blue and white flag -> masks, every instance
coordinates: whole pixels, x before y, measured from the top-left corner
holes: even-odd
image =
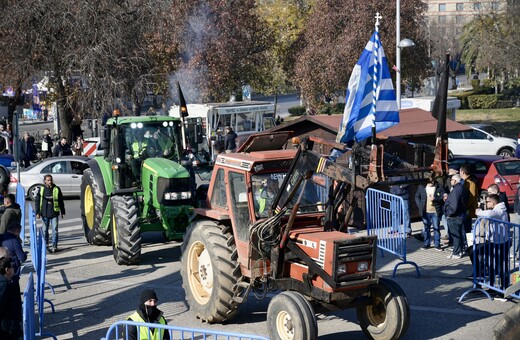
[[[355,66],[351,75],[346,93],[346,103],[342,121],[335,142],[349,144],[353,141],[359,142],[372,136],[372,125],[375,124],[377,133],[399,123],[399,116],[395,93],[383,48],[379,40],[377,28]]]

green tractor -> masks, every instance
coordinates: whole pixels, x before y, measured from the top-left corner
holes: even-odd
[[[138,263],[141,253],[141,233],[151,231],[162,231],[169,240],[181,239],[189,223],[195,201],[196,183],[189,159],[182,154],[182,144],[181,121],[177,118],[162,116],[138,116],[134,117],[112,117],[106,122],[100,147],[105,154],[88,162],[89,168],[84,171],[81,187],[81,212],[85,237],[91,245],[112,245],[115,262],[122,265]]]

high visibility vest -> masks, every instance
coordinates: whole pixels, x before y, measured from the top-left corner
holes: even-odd
[[[135,141],[132,144],[132,151],[135,158],[139,157],[140,153],[140,152],[142,149],[147,147],[147,141],[146,139],[141,142]]]
[[[162,340],[163,338],[164,333],[164,329],[154,328],[154,330],[152,331],[148,332],[148,328],[146,327],[138,327],[139,331],[139,338],[140,340]],[[140,316],[138,312],[135,312],[127,318],[135,322],[140,322],[145,323],[146,321]],[[159,324],[164,325],[166,325],[166,321],[162,315],[159,321]],[[149,339],[148,337],[149,332],[152,338]]]
[[[59,201],[58,199],[59,195],[59,191],[57,186],[55,186],[54,185],[52,194],[53,198],[53,207],[54,211],[59,212],[60,210]],[[40,212],[42,209],[44,193],[44,188],[43,185],[40,189]]]
[[[266,205],[266,198],[262,197],[262,193],[264,189],[265,188],[260,188],[259,191],[258,201],[259,207],[259,213],[263,213],[265,211]]]

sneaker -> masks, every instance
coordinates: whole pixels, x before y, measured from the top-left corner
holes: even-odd
[[[454,255],[454,258],[460,259],[465,255],[463,253],[459,253],[459,254]]]
[[[445,241],[449,241],[449,237],[446,235],[442,237],[441,240]]]
[[[450,253],[447,257],[448,259],[452,259],[453,255],[453,253]]]
[[[434,248],[436,251],[442,252],[444,249],[439,246]]]
[[[52,247],[52,249],[51,247],[49,251],[51,251],[49,252],[53,254],[57,252],[57,248],[55,247]]]
[[[410,232],[411,233],[407,233],[406,237],[409,238],[413,237],[412,236],[412,233]]]
[[[421,247],[422,250],[426,250],[430,248],[430,246],[425,246],[427,245]]]

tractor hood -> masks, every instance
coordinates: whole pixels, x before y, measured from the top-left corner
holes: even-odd
[[[288,139],[293,133],[292,131],[281,131],[279,132],[273,132],[257,133],[250,136],[240,147],[236,152],[243,152],[248,153],[258,151],[276,150],[280,150],[286,143]]]
[[[187,169],[178,163],[171,160],[166,159],[162,158],[149,158],[143,161],[143,171],[150,171],[155,175],[159,177],[168,178],[184,178],[191,177]]]

